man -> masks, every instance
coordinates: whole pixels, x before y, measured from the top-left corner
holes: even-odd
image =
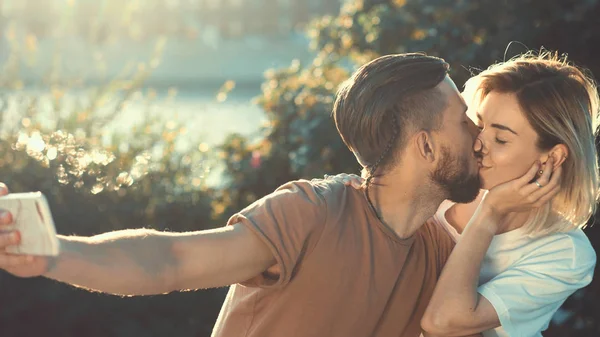
[[[60,237],[62,252],[57,259],[0,254],[0,268],[20,277],[43,276],[89,289],[124,295],[156,294],[185,289],[196,289],[232,285],[213,332],[214,337],[245,336],[419,336],[419,323],[442,267],[453,246],[451,238],[437,226],[425,223],[445,198],[465,203],[475,198],[479,191],[478,168],[472,148],[476,130],[465,114],[466,106],[454,84],[447,74],[448,66],[442,59],[416,54],[383,56],[361,67],[340,89],[334,107],[334,117],[339,132],[347,146],[354,152],[368,177],[378,176],[378,184],[357,190],[336,182],[319,180],[290,182],[233,216],[224,228],[188,233],[164,233],[145,229],[116,231],[92,237]],[[0,249],[19,242],[19,236],[10,233],[0,235]],[[10,215],[5,215],[3,222],[10,223]]]

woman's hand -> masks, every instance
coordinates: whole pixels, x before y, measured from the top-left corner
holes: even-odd
[[[550,156],[545,166],[544,171],[540,177],[535,179],[537,173],[540,168],[540,163],[536,162],[524,176],[499,185],[492,188],[484,197],[481,205],[487,207],[492,211],[493,215],[501,217],[511,212],[520,212],[540,207],[552,199],[559,192],[562,170],[561,165],[554,169],[552,156]]]
[[[341,173],[334,176],[325,175],[325,179],[337,181],[336,182],[342,183],[347,186],[350,186],[356,189],[361,189],[364,181],[364,179],[358,175],[352,174]]]

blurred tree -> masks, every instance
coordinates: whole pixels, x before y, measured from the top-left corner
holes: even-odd
[[[140,112],[146,118],[122,132],[115,130],[113,123],[122,123],[124,107],[136,102],[149,108],[156,99],[155,91],[140,89],[150,67],[140,67],[124,76],[93,87],[81,88],[57,74],[38,90],[25,89],[16,69],[23,67],[21,53],[9,56],[0,73],[0,176],[13,192],[42,191],[48,198],[59,234],[91,235],[118,229],[147,227],[168,231],[193,231],[212,227],[210,190],[203,184],[206,170],[212,163],[207,147],[188,135],[184,124],[166,118],[149,110]],[[164,296],[126,298],[92,293],[42,278],[18,279],[0,271],[0,336],[49,336],[209,336],[224,295],[224,289]],[[192,144],[187,151],[179,151],[183,135]],[[169,100],[177,91],[171,90]]]

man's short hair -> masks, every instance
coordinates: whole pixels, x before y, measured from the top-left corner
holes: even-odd
[[[348,148],[353,151],[361,165],[365,168],[385,170],[396,162],[397,150],[404,146],[404,141],[413,131],[438,129],[442,122],[442,112],[446,107],[447,99],[436,86],[443,81],[449,68],[448,64],[442,59],[417,53],[382,56],[360,67],[339,89],[333,108],[333,113],[337,129]]]

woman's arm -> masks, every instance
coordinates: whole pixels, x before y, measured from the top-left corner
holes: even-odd
[[[435,335],[428,333],[425,331],[423,331],[422,336],[425,337],[440,337],[439,335]],[[466,336],[459,336],[462,337],[483,337],[483,334],[481,333],[478,333],[474,334]]]
[[[482,202],[474,214],[469,224],[465,229],[461,238],[454,249],[445,266],[425,314],[421,322],[423,329],[434,336],[460,336],[472,334],[497,327],[500,323],[495,310],[491,303],[477,292],[477,288],[481,264],[495,233],[494,228],[498,226],[500,219],[487,205],[487,203]]]
[[[495,234],[501,230],[502,220],[507,213],[539,207],[550,200],[558,192],[561,170],[559,166],[553,175],[550,169],[545,170],[544,175],[537,180],[543,188],[534,183],[530,183],[534,178],[538,168],[537,162],[523,177],[500,185],[494,188],[486,194],[463,232],[462,236],[449,258],[445,266],[421,323],[424,330],[434,335],[445,336],[461,336],[481,332],[501,325],[495,309],[488,300],[477,292],[480,268],[484,257]]]

